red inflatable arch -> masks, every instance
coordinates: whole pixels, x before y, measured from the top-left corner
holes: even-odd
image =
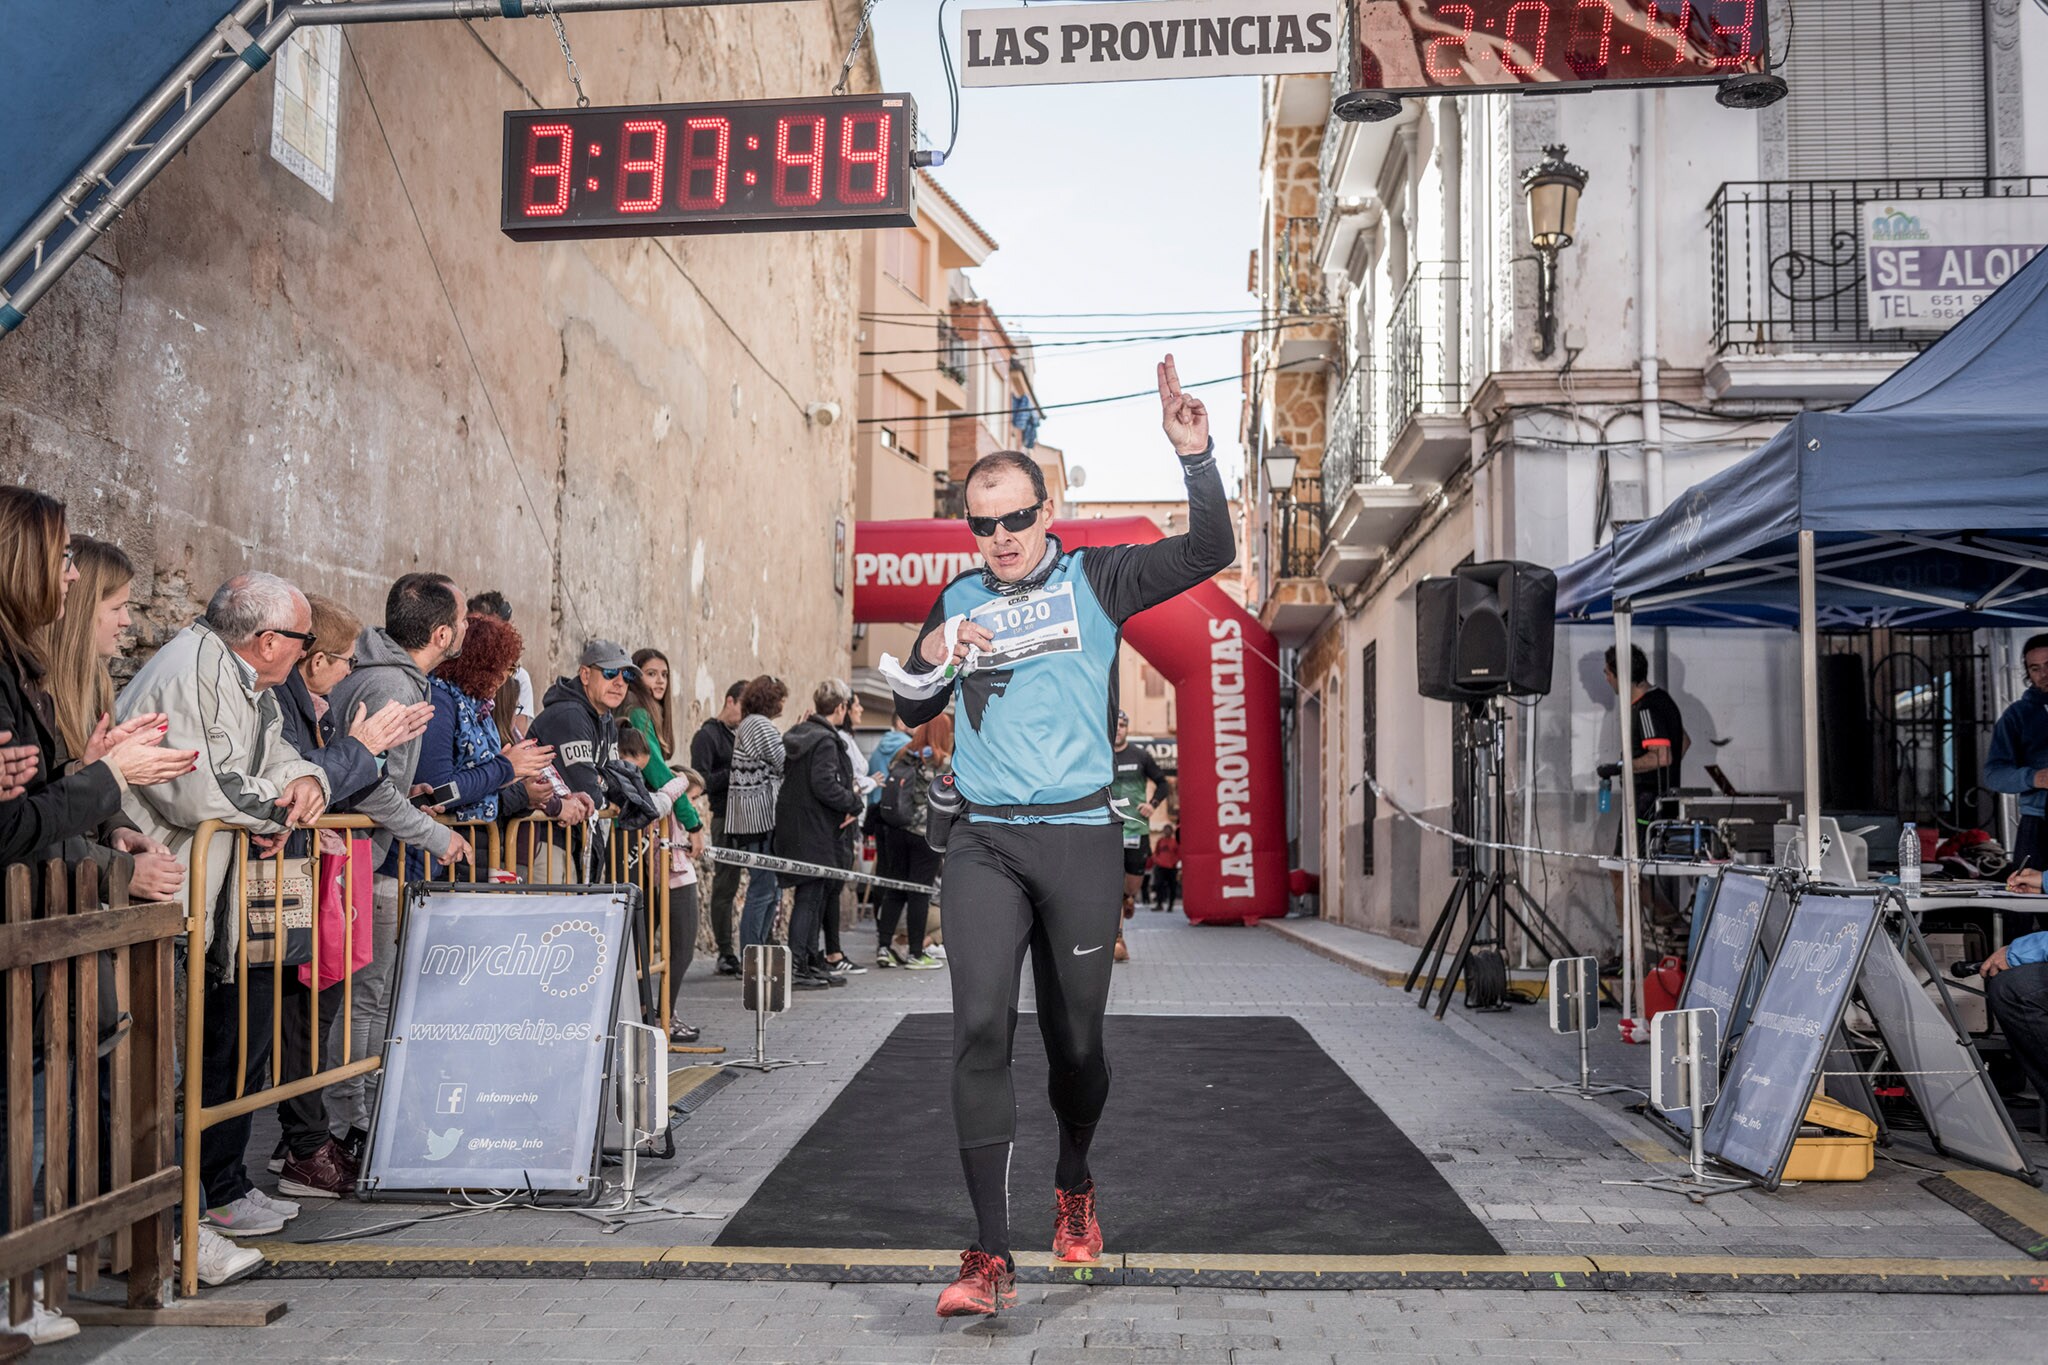
[[[1269,632],[1211,581],[1127,621],[1124,638],[1177,688],[1180,817],[1185,911],[1196,922],[1245,922],[1285,914],[1288,898],[1277,649]],[[940,589],[961,571],[979,563],[970,535],[958,520],[859,522],[855,538],[855,622],[924,622]],[[1056,522],[1052,529],[1067,548],[1161,540],[1158,527],[1143,516]]]

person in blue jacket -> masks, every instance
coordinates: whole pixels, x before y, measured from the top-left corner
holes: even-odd
[[[2026,692],[2003,712],[1994,729],[1991,746],[1983,768],[1983,785],[1991,790],[2019,796],[2020,818],[2012,854],[2016,868],[2048,869],[2048,839],[2044,839],[2044,819],[2048,819],[2048,634],[2037,634],[2027,639],[2021,654],[2028,684]]]
[[[1041,467],[1025,452],[997,452],[977,461],[965,478],[966,519],[984,566],[962,574],[944,588],[894,686],[899,718],[920,725],[957,703],[953,776],[967,806],[949,823],[933,815],[944,842],[945,931],[954,1020],[953,1104],[956,1134],[979,1235],[937,1305],[940,1316],[992,1313],[1015,1302],[1006,1184],[1016,1111],[1010,1047],[1024,954],[1030,950],[1038,1020],[1050,1067],[1049,1095],[1059,1134],[1053,1251],[1062,1260],[1093,1261],[1103,1247],[1087,1156],[1110,1084],[1101,1038],[1125,873],[1120,820],[1111,807],[1117,655],[1124,621],[1211,578],[1234,560],[1234,536],[1203,403],[1182,391],[1170,355],[1157,368],[1163,428],[1179,458],[1189,506],[1187,533],[1149,544],[1065,549],[1049,531],[1053,510]]]
[[[2035,932],[2023,936],[1996,950],[1980,966],[1987,1004],[2042,1103],[2048,1103],[2048,932]],[[2043,888],[2043,873],[2037,869],[2022,868],[2008,877],[2008,890],[2039,895]]]

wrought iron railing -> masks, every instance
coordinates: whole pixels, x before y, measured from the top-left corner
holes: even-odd
[[[1311,479],[1297,479],[1293,497],[1276,501],[1268,525],[1271,576],[1273,580],[1316,577],[1315,566],[1323,545],[1323,506]]]
[[[1353,484],[1379,481],[1383,476],[1374,420],[1374,372],[1362,365],[1349,372],[1331,401],[1326,422],[1326,437],[1321,466],[1321,510],[1325,517],[1336,510]]]
[[[1457,413],[1463,403],[1458,368],[1458,312],[1462,265],[1457,262],[1422,262],[1415,267],[1392,310],[1389,323],[1388,432],[1398,432],[1410,418],[1420,413]]]
[[[937,368],[941,374],[957,383],[965,384],[967,368],[967,349],[965,339],[959,330],[948,319],[940,318],[937,322],[939,356]]]
[[[1872,327],[1868,318],[1862,207],[1875,201],[1944,198],[2048,197],[2048,177],[1858,179],[1723,183],[1712,197],[1707,213],[1711,246],[1714,340],[1716,351],[1827,350],[1913,351],[1926,347],[1939,333]]]

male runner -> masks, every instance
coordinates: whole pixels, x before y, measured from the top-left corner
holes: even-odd
[[[958,692],[954,777],[968,807],[950,828],[945,850],[946,932],[954,1017],[953,1107],[968,1190],[978,1223],[978,1241],[963,1253],[961,1275],[939,1298],[939,1315],[989,1314],[1016,1301],[1006,1186],[1016,1114],[1010,1060],[1024,953],[1031,952],[1037,1013],[1050,1068],[1049,1096],[1059,1127],[1054,1255],[1093,1261],[1103,1247],[1086,1155],[1109,1089],[1101,1035],[1121,893],[1122,829],[1109,808],[1118,647],[1122,622],[1220,572],[1235,556],[1234,538],[1203,403],[1181,390],[1170,354],[1157,368],[1164,431],[1181,459],[1189,503],[1189,532],[1151,544],[1066,550],[1047,532],[1052,513],[1042,472],[1028,454],[1001,451],[975,463],[966,480],[967,521],[986,567],[959,575],[941,592],[907,665],[926,672],[924,696],[897,695],[898,714],[914,725],[941,714]],[[955,616],[965,617],[949,652],[944,627]],[[929,674],[947,664],[962,670],[941,685]]]
[[[1130,743],[1128,715],[1118,709],[1115,720],[1111,801],[1122,822],[1124,881],[1122,912],[1125,919],[1132,918],[1151,852],[1150,817],[1168,792],[1165,774],[1149,751]],[[1117,962],[1128,961],[1128,952],[1120,926],[1113,955]],[[1148,782],[1151,796],[1147,801]]]

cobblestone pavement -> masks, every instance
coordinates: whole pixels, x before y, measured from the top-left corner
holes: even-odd
[[[394,1360],[971,1361],[1096,1365],[1154,1360],[1243,1364],[1477,1357],[1732,1361],[2048,1359],[2048,1305],[2027,1297],[1416,1291],[1298,1292],[1024,1285],[1018,1310],[993,1323],[939,1323],[930,1286],[661,1281],[427,1279],[251,1282],[220,1292],[224,1297],[286,1300],[291,1311],[267,1329],[90,1329],[74,1342],[37,1352],[38,1360]],[[1433,1021],[1406,996],[1268,931],[1187,925],[1180,917],[1141,913],[1131,926],[1132,964],[1117,969],[1110,1008],[1125,1013],[1292,1014],[1424,1150],[1509,1252],[1884,1256],[2014,1259],[2016,1250],[1916,1186],[1924,1171],[1951,1165],[1905,1142],[1869,1182],[1725,1195],[1698,1209],[1679,1198],[1600,1183],[1676,1169],[1677,1146],[1617,1103],[1517,1092],[1514,1087],[1558,1078],[1575,1057],[1552,1046],[1536,1010]],[[645,1188],[658,1199],[718,1218],[644,1222],[611,1234],[575,1214],[509,1211],[426,1224],[376,1237],[376,1244],[706,1244],[906,1012],[946,1009],[945,974],[873,971],[826,995],[806,995],[770,1029],[770,1052],[819,1064],[739,1079],[678,1129],[678,1158],[652,1164]],[[685,1013],[713,1042],[752,1044],[733,983],[705,975],[685,984]],[[295,1241],[429,1210],[352,1204],[310,1208],[289,1230]],[[893,1174],[929,1183],[932,1199],[959,1198],[953,1170]],[[1642,1050],[1607,1049],[1602,1065],[1622,1080]]]
[[[668,1361],[707,1365],[729,1362],[871,1362],[882,1365],[1335,1365],[1467,1359],[1738,1362],[2042,1360],[2048,1305],[2031,1298],[1880,1295],[1586,1295],[1500,1291],[1227,1292],[1189,1289],[1022,1287],[1019,1306],[993,1321],[943,1322],[931,1313],[935,1290],[927,1286],[641,1282],[422,1281],[251,1283],[222,1292],[236,1298],[289,1297],[292,1310],[268,1328],[85,1331],[73,1342],[35,1351],[36,1365],[89,1361],[224,1362]]]

